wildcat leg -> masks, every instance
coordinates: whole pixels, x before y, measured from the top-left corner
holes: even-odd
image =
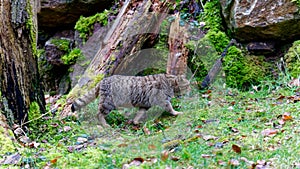
[[[100,123],[103,127],[110,127],[110,125],[106,122],[105,118],[110,112],[110,111],[115,109],[115,107],[111,100],[107,98],[100,98],[99,105],[98,110],[99,108],[98,119]]]
[[[139,108],[139,110],[136,115],[133,121],[133,122],[135,125],[139,124],[139,121],[142,116],[143,118],[143,116],[145,113],[147,109],[143,108]]]
[[[99,112],[97,116],[100,124],[102,127],[110,127],[110,125],[106,122],[105,117],[106,115],[100,112]]]
[[[179,112],[173,109],[172,105],[171,105],[170,101],[166,101],[164,107],[166,111],[175,116],[182,114],[184,113],[180,112]]]

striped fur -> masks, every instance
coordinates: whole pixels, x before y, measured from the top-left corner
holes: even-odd
[[[95,99],[99,96],[100,97],[98,111],[98,118],[101,125],[106,126],[108,125],[105,120],[105,116],[110,113],[110,111],[115,109],[119,107],[138,107],[139,111],[134,119],[134,123],[137,124],[147,109],[151,108],[151,107],[156,105],[161,107],[173,115],[177,115],[182,113],[174,110],[171,105],[170,100],[174,96],[184,92],[188,89],[189,85],[189,81],[183,76],[179,76],[163,74],[156,74],[158,75],[140,76],[130,76],[114,75],[110,77],[105,78],[93,89],[87,93],[83,96],[74,101],[72,105],[72,111],[78,110],[86,105]]]

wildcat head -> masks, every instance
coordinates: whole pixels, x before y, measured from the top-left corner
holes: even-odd
[[[167,75],[168,78],[171,79],[174,92],[175,95],[177,96],[185,94],[189,91],[190,91],[190,83],[188,79],[187,79],[185,75],[176,75],[178,76],[172,75]]]

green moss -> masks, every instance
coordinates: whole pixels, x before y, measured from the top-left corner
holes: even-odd
[[[213,45],[215,49],[218,53],[222,53],[224,49],[225,49],[229,42],[230,41],[228,36],[223,32],[221,31],[217,31],[211,30],[204,36],[208,36],[207,37],[212,45]]]
[[[224,59],[224,63],[223,63],[226,76],[226,84],[231,87],[235,87],[241,89],[248,89],[252,85],[256,85],[260,83],[267,75],[267,70],[268,64],[264,61],[264,57],[254,56],[244,56],[241,50],[235,47],[236,46],[231,46],[233,47],[230,47],[226,56]]]
[[[300,40],[293,42],[293,45],[288,51],[285,55],[284,58],[287,65],[288,72],[289,72],[292,77],[297,78],[300,76]]]
[[[93,16],[87,17],[85,17],[81,16],[79,20],[77,22],[75,26],[75,29],[80,33],[80,37],[85,41],[87,40],[87,37],[91,35],[93,31],[95,22],[96,23],[99,23],[103,25],[107,25],[108,21],[107,22],[108,18],[109,11],[107,10],[106,10],[101,13],[98,13]]]
[[[223,29],[222,24],[221,9],[220,2],[217,0],[213,0],[205,3],[204,8],[204,13],[203,18],[199,18],[204,20],[206,24],[205,23],[205,28],[208,29],[216,31]]]
[[[3,128],[4,127],[0,126],[0,146],[1,144],[0,149],[0,156],[4,154],[5,153],[10,152],[14,152],[15,150],[15,148],[13,142],[10,138],[11,137],[13,137],[13,135],[12,131],[9,130],[9,132],[8,134],[7,131],[8,131],[8,130]],[[9,134],[9,135],[10,136],[6,135]]]
[[[64,64],[69,65],[74,64],[78,58],[84,57],[80,49],[78,48],[76,48],[74,49],[68,53],[62,56],[61,59],[62,60]]]
[[[34,25],[33,18],[32,7],[30,3],[30,0],[27,0],[27,6],[26,10],[27,10],[28,17],[26,21],[26,27],[30,32],[30,36],[31,46],[34,58],[35,56],[36,58],[38,53],[37,50],[37,33],[36,35],[37,29],[37,25]]]
[[[97,75],[92,78],[93,80],[93,82],[90,86],[90,88],[94,88],[104,77],[104,75],[102,74],[98,74],[100,75]]]
[[[51,38],[51,43],[55,45],[55,47],[56,45],[58,49],[62,51],[68,52],[70,49],[69,50],[70,45],[70,41],[68,39],[64,39],[54,38],[52,40]]]

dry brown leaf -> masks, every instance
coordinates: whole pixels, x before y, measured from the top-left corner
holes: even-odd
[[[202,154],[201,157],[204,158],[209,158],[214,157],[212,155],[204,154]]]
[[[153,150],[157,149],[156,148],[156,146],[152,144],[150,144],[149,146],[148,144],[148,149]]]
[[[120,143],[122,144],[117,145],[117,147],[127,147],[129,145],[125,143]]]
[[[145,160],[143,158],[139,157],[135,158],[129,163],[129,166],[140,166]]]
[[[283,120],[285,121],[292,120],[292,117],[289,112],[285,112],[282,117]]]
[[[51,164],[55,164],[57,162],[58,158],[61,158],[63,156],[57,156],[57,157],[51,160],[50,159]]]
[[[232,150],[237,153],[240,154],[241,154],[241,150],[240,146],[233,144],[232,146]]]
[[[226,162],[221,160],[220,159],[217,163],[222,166],[225,166],[226,164]]]
[[[179,157],[175,156],[171,156],[171,160],[174,161],[179,161],[181,159]]]
[[[277,134],[279,132],[277,130],[273,129],[266,129],[264,130],[260,133],[264,136],[273,136]]]
[[[169,156],[169,152],[167,150],[163,150],[165,151],[162,151],[161,155],[161,159],[162,161],[166,161],[167,160]]]

